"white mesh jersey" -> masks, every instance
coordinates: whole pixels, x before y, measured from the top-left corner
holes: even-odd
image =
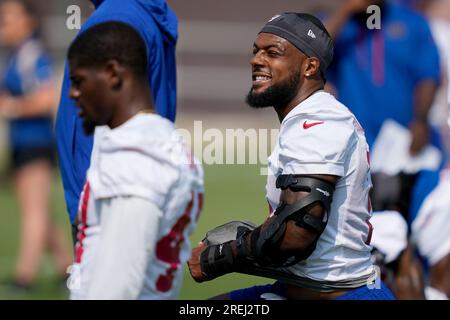
[[[173,299],[178,297],[183,275],[183,268],[191,253],[189,237],[195,227],[203,202],[203,172],[201,166],[195,161],[171,122],[157,115],[149,114],[139,114],[120,126],[112,130],[107,127],[97,127],[95,135],[91,163],[87,176],[87,182],[81,197],[78,220],[80,221],[75,261],[79,269],[78,283],[71,292],[71,299]]]
[[[266,188],[266,196],[272,213],[279,205],[280,189],[276,189],[276,178],[281,174],[319,174],[339,176],[330,210],[328,224],[319,239],[315,251],[305,260],[289,268],[288,271],[296,275],[318,281],[337,282],[366,277],[373,273],[373,268],[370,258],[370,241],[372,228],[369,222],[371,215],[369,191],[372,186],[369,167],[369,153],[363,130],[352,113],[331,95],[323,91],[318,91],[295,107],[282,121],[278,140],[268,162],[269,173]]]
[[[450,253],[450,196],[450,166],[441,171],[439,183],[433,191],[426,197],[421,206],[415,219],[412,224],[412,240],[416,245],[421,255],[426,258],[430,266],[433,266]]]

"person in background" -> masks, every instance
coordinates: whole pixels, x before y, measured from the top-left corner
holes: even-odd
[[[447,298],[450,297],[450,199],[450,164],[446,164],[448,165],[439,171],[426,171],[420,172],[412,193],[411,216],[410,220],[411,226],[411,239],[422,259],[428,282],[427,293],[433,296],[439,295]]]
[[[14,279],[8,284],[9,288],[26,290],[31,289],[35,282],[41,258],[47,246],[54,252],[58,272],[64,276],[71,259],[70,252],[64,242],[63,234],[49,216],[53,168],[55,164],[55,156],[52,117],[55,95],[52,79],[52,65],[49,57],[44,50],[41,42],[37,36],[38,24],[37,16],[30,3],[20,0],[8,0],[0,2],[0,39],[2,44],[11,51],[0,81],[0,117],[7,121],[9,125],[10,160],[14,189],[17,199],[21,216],[20,246]]]
[[[395,210],[386,210],[384,211],[374,211],[371,220],[374,230],[371,243],[372,247],[372,259],[374,264],[378,266],[380,272],[381,278],[395,295],[398,300],[424,300],[426,296],[425,279],[423,269],[417,256],[414,251],[414,247],[408,237],[409,235],[408,225],[401,213]]]
[[[410,155],[417,155],[430,141],[439,146],[439,134],[431,132],[428,116],[440,79],[439,53],[425,17],[403,6],[383,0],[348,0],[328,19],[327,27],[335,43],[335,59],[327,75],[341,101],[346,104],[359,120],[365,131],[371,150],[384,123],[388,118],[409,129],[411,140],[409,151]],[[381,24],[380,29],[369,29],[366,21],[371,16],[365,12],[370,5],[376,5],[380,8]]]
[[[434,39],[439,50],[441,65],[441,85],[438,89],[437,93],[430,111],[430,123],[440,130],[448,161],[450,154],[450,141],[449,112],[448,96],[450,95],[449,89],[449,80],[448,71],[450,67],[450,0],[409,0],[411,6],[417,9],[427,17]]]

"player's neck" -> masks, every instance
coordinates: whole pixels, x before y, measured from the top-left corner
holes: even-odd
[[[298,93],[288,104],[284,106],[274,107],[274,108],[277,113],[280,122],[280,124],[290,111],[291,111],[302,102],[307,99],[316,92],[320,90],[323,90],[324,88],[322,83],[318,83],[311,86],[307,86],[301,87]]]
[[[154,112],[154,106],[153,101],[150,90],[146,87],[133,85],[135,86],[130,86],[133,90],[124,90],[124,94],[120,96],[117,102],[117,107],[115,108],[115,112],[108,126],[113,129],[121,125],[126,122],[133,117],[139,114],[144,113],[150,113]]]

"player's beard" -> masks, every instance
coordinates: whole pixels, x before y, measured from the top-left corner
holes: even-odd
[[[278,107],[282,107],[287,105],[297,94],[299,89],[300,77],[300,71],[296,71],[290,78],[284,82],[272,85],[263,92],[258,94],[255,94],[252,87],[246,97],[246,102],[249,106],[253,108]]]

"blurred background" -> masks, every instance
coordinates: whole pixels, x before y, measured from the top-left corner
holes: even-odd
[[[178,87],[177,126],[194,132],[194,121],[202,121],[203,132],[209,128],[216,128],[223,132],[227,129],[240,128],[245,129],[276,129],[280,126],[273,109],[253,110],[243,102],[251,84],[251,78],[249,60],[251,56],[253,43],[260,28],[275,14],[287,11],[300,11],[312,13],[324,19],[341,10],[346,1],[307,0],[303,1],[285,0],[274,1],[258,0],[236,0],[222,1],[200,0],[167,0],[168,4],[173,8],[179,19],[179,41],[177,47]],[[205,205],[198,228],[191,240],[195,244],[202,239],[206,231],[218,225],[234,219],[245,219],[260,223],[265,219],[268,210],[265,198],[265,176],[260,174],[261,165],[205,165]],[[13,175],[10,170],[8,130],[8,121],[0,117],[0,283],[10,281],[18,273],[16,264],[20,247],[20,201],[17,197]],[[40,35],[47,51],[54,61],[54,89],[59,93],[62,79],[66,49],[79,30],[68,30],[66,22],[69,17],[66,11],[69,6],[76,5],[81,9],[83,23],[94,9],[88,0],[32,0],[40,20]],[[13,290],[6,286],[0,286],[0,299],[66,299],[65,279],[58,264],[58,254],[50,244],[45,251],[35,276],[33,288],[17,288]],[[186,274],[181,299],[203,299],[227,291],[250,285],[267,283],[268,279],[232,274],[205,284],[197,284]],[[52,184],[49,208],[50,220],[63,231],[61,242],[70,254],[70,224],[67,216],[59,173],[56,166],[52,171]],[[421,12],[429,15],[429,20],[438,12],[439,19],[446,20],[446,31],[450,30],[450,7],[447,1],[437,0],[444,9]],[[442,97],[437,117],[441,131],[447,124],[448,112],[447,91],[439,93]],[[0,49],[0,75],[7,71],[11,49],[3,43]],[[446,72],[437,70],[444,84]],[[444,52],[450,47],[444,40],[442,45]],[[450,33],[444,31],[444,39],[450,40]],[[402,1],[408,6],[417,1]],[[53,104],[52,113],[56,113],[57,103]],[[440,61],[448,61],[448,57],[441,56]],[[388,69],[384,74],[387,79],[390,75]],[[60,251],[60,266],[64,258]],[[330,91],[336,89],[330,82]],[[443,71],[445,64],[440,64]]]

